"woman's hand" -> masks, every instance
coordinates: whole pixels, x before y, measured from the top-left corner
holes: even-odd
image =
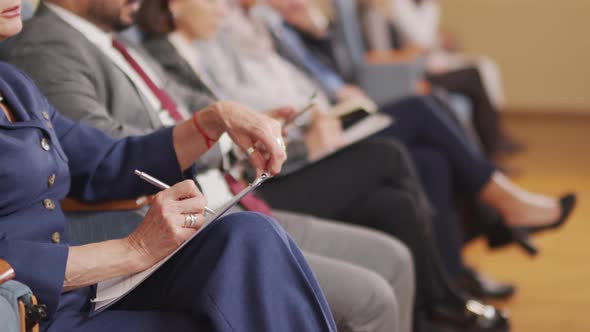
[[[283,137],[287,136],[289,128],[289,124],[292,120],[298,116],[297,112],[294,108],[289,106],[284,106],[286,107],[282,107],[266,111],[265,114],[278,121],[281,125],[281,133]]]
[[[68,291],[120,276],[132,274],[142,271],[152,266],[160,260],[170,254],[192,235],[202,226],[204,221],[203,212],[207,202],[192,180],[187,180],[157,194],[144,220],[134,232],[126,238],[93,243],[70,247],[67,262],[63,290]],[[194,214],[196,219],[192,228],[183,227],[189,214]]]
[[[342,102],[358,98],[368,98],[364,91],[360,88],[357,86],[348,84],[344,84],[337,92],[337,97],[338,101]]]
[[[283,107],[277,108],[266,111],[264,113],[274,119],[280,121],[285,122],[283,121],[288,121],[292,118],[297,115],[297,112],[293,107],[289,106],[285,106]]]
[[[129,246],[139,253],[147,267],[151,266],[171,253],[199,229],[204,221],[203,212],[207,201],[192,180],[187,180],[177,184],[166,190],[162,191],[156,195],[148,212],[143,221],[135,231],[126,238]],[[196,215],[196,222],[192,228],[184,227],[188,215]]]
[[[313,160],[319,156],[346,145],[343,135],[341,124],[339,119],[328,115],[324,115],[318,112],[315,112],[311,125],[304,138],[308,151],[309,158]]]
[[[282,165],[286,159],[286,148],[282,137],[281,126],[279,122],[260,112],[258,112],[246,106],[233,102],[219,102],[197,113],[197,119],[202,128],[209,137],[215,140],[219,138],[223,132],[227,132],[237,146],[247,153],[249,160],[255,169],[259,171],[267,171],[272,175],[276,175],[280,172]]]

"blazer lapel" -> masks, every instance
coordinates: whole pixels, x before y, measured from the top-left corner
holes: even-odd
[[[217,95],[214,89],[203,80],[199,73],[181,56],[172,44],[167,38],[162,38],[160,41],[162,47],[166,52],[168,54],[168,58],[179,63],[183,68],[184,73],[194,73],[194,75],[188,75],[193,85],[194,85],[208,94],[214,97],[218,100],[220,99]]]

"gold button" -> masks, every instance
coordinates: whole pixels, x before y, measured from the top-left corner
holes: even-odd
[[[43,110],[42,115],[45,120],[49,120],[50,118],[48,112],[44,111]]]
[[[42,146],[43,150],[48,151],[50,150],[50,144],[48,139],[46,138],[42,138],[41,143],[41,148]]]
[[[43,204],[45,208],[49,210],[53,210],[55,209],[55,205],[53,201],[51,199],[47,198],[43,200]]]
[[[51,234],[51,239],[52,243],[57,244],[59,244],[61,240],[61,234],[59,232],[55,232]]]
[[[48,178],[48,187],[50,188],[55,184],[56,176],[55,174],[51,174]]]

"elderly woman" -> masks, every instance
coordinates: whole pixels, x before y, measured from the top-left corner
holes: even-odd
[[[27,284],[47,307],[49,319],[42,323],[42,331],[160,331],[169,329],[179,331],[335,331],[335,326],[326,302],[312,273],[295,244],[273,220],[257,214],[239,213],[224,217],[208,226],[142,284],[106,311],[93,315],[88,314],[95,284],[104,280],[143,271],[171,253],[196,232],[203,223],[203,210],[207,202],[192,181],[182,181],[181,171],[186,169],[207,150],[204,138],[191,121],[141,137],[113,140],[98,130],[66,120],[48,104],[30,79],[14,67],[0,63],[0,175],[3,191],[0,201],[0,256],[14,268],[17,280]],[[68,194],[87,201],[136,197],[140,194],[153,193],[155,188],[133,176],[133,168],[140,168],[168,183],[179,183],[157,194],[151,208],[141,225],[127,238],[79,246],[69,246],[65,228],[65,220],[58,202]],[[277,123],[243,106],[233,103],[218,103],[201,111],[199,118],[202,131],[213,139],[227,131],[239,146],[245,149],[257,141],[271,154],[268,160],[255,156],[250,160],[257,168],[277,174],[286,156],[278,140],[280,128]],[[0,38],[5,39],[21,30],[20,3],[16,0],[0,0]],[[192,228],[186,220],[196,221]]]

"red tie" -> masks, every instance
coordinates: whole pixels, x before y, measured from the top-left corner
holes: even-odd
[[[173,100],[165,91],[161,89],[154,83],[137,62],[131,55],[126,48],[119,40],[113,39],[112,42],[113,47],[119,51],[125,59],[136,72],[143,80],[147,85],[152,92],[160,102],[163,109],[164,109],[168,112],[172,119],[176,121],[181,121],[185,118],[179,113],[176,104]]]
[[[258,212],[272,217],[271,207],[265,202],[261,198],[256,197],[252,192],[241,199],[240,203],[246,210],[251,211]],[[237,180],[230,174],[226,172],[225,177],[226,181],[232,193],[236,194],[243,190],[246,186],[245,184]]]

